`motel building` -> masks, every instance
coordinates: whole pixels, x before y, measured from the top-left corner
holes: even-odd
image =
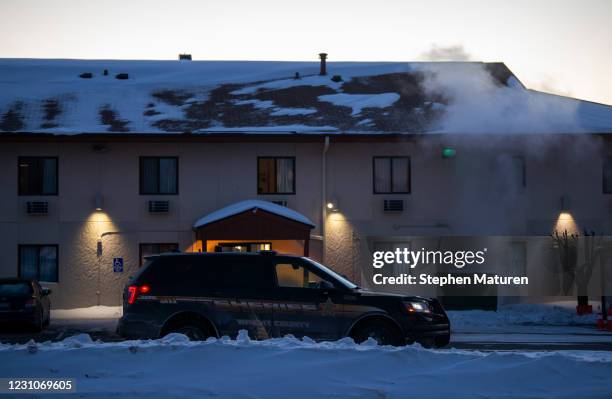
[[[556,262],[559,246],[550,235],[555,231],[583,236],[584,229],[600,237],[598,268],[610,270],[610,257],[604,254],[612,231],[612,107],[530,90],[502,63],[461,62],[423,63],[328,62],[325,53],[312,62],[189,61],[178,61],[58,60],[0,59],[0,277],[35,277],[54,290],[51,298],[54,309],[120,304],[124,285],[139,269],[148,255],[172,251],[198,252],[270,250],[312,257],[367,288],[382,289],[373,285],[372,253],[396,248],[487,250],[486,265],[463,267],[466,273],[495,270],[529,277],[529,286],[506,291],[504,287],[476,288],[475,300],[466,299],[452,287],[386,287],[391,290],[444,297],[448,303],[492,307],[510,301],[531,301],[576,294]],[[383,275],[446,272],[438,265],[409,266],[396,262],[383,268]]]

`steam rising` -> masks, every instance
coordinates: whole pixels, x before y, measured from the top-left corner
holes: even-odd
[[[470,54],[466,51],[462,45],[455,45],[440,47],[434,44],[428,51],[422,54],[420,58],[425,61],[469,61],[471,58]]]
[[[448,133],[571,133],[583,131],[578,122],[577,113],[579,102],[573,99],[540,93],[525,89],[512,75],[504,85],[495,80],[481,63],[469,63],[463,64],[449,63],[447,64],[426,64],[422,66],[426,76],[424,87],[425,91],[431,94],[439,94],[447,100],[445,109],[441,118],[432,129],[437,132]]]

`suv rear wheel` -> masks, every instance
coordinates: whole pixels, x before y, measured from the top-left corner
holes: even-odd
[[[205,340],[210,337],[215,335],[205,320],[196,315],[179,315],[178,317],[174,318],[167,323],[162,330],[161,336],[164,336],[170,333],[178,333],[186,335],[191,341],[198,341]]]
[[[402,344],[400,335],[396,328],[393,327],[390,323],[381,320],[371,321],[357,328],[350,336],[358,343],[364,342],[369,338],[373,339],[380,345],[391,345],[398,346]]]

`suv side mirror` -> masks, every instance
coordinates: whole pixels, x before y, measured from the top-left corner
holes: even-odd
[[[48,288],[44,287],[43,287],[41,291],[42,296],[47,296],[51,294],[52,292],[52,290]]]
[[[319,287],[320,289],[325,291],[334,290],[335,288],[335,286],[333,284],[326,280],[321,280],[320,284],[319,282]]]

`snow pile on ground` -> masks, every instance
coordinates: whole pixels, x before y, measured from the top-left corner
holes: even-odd
[[[560,303],[540,304],[520,304],[504,305],[497,312],[491,311],[476,310],[462,311],[447,311],[448,315],[451,321],[451,326],[453,331],[472,330],[482,330],[483,327],[492,326],[498,327],[523,325],[522,326],[532,325],[547,326],[571,326],[588,325],[595,326],[596,320],[596,314],[578,316],[575,309],[567,306],[565,302]]]
[[[160,340],[113,343],[92,342],[88,335],[75,336],[58,343],[15,345],[0,345],[0,376],[5,377],[32,377],[75,378],[79,397],[94,397],[201,398],[205,397],[258,398],[311,398],[318,397],[403,398],[407,397],[430,398],[516,397],[520,396],[566,398],[610,397],[612,393],[612,354],[608,352],[574,352],[486,353],[455,350],[427,350],[417,345],[403,348],[379,347],[372,340],[358,346],[350,339],[321,343],[289,337],[264,341],[252,341],[243,331],[236,340],[224,338],[195,343],[180,334],[172,334]]]
[[[93,307],[69,309],[51,309],[51,316],[52,320],[59,319],[99,319],[120,318],[122,315],[122,306],[91,306]]]

